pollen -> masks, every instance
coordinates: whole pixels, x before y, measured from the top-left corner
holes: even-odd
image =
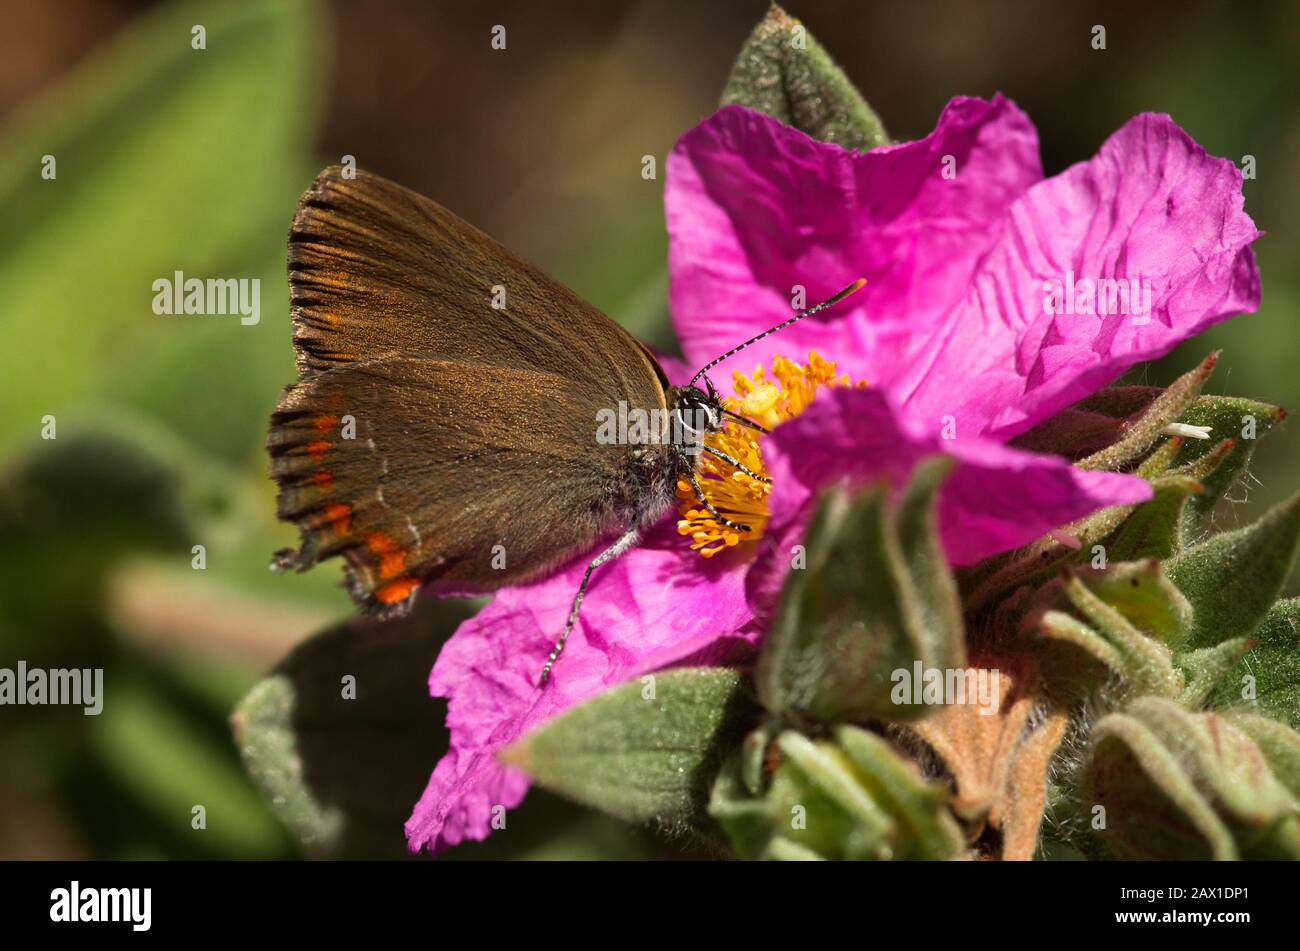
[[[761,539],[769,517],[767,501],[773,485],[756,479],[710,453],[700,453],[696,473],[706,499],[726,519],[749,528],[742,532],[722,524],[701,505],[688,479],[678,479],[679,534],[691,537],[691,547],[706,558],[746,541]],[[723,399],[725,408],[769,429],[798,415],[810,404],[822,386],[852,385],[848,374],[836,374],[836,364],[811,351],[805,365],[777,355],[769,368],[758,366],[752,374],[734,373],[734,396]],[[768,477],[761,449],[765,434],[730,419],[724,429],[705,438],[705,445],[733,457],[758,476]]]

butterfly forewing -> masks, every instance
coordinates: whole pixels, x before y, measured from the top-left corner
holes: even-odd
[[[664,412],[667,385],[656,361],[633,337],[590,305],[440,206],[391,182],[362,172],[347,180],[336,167],[321,174],[301,202],[291,230],[289,263],[295,342],[302,381],[287,389],[271,420],[272,475],[280,485],[280,516],[299,525],[303,544],[281,562],[302,569],[335,554],[345,557],[352,594],[369,607],[400,610],[426,582],[449,591],[482,591],[541,573],[587,548],[602,534],[623,528],[641,493],[666,489],[649,481],[662,471],[630,446],[596,441],[598,412],[620,405]]]

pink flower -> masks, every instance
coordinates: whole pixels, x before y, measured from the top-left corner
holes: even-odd
[[[1124,125],[1091,160],[1043,180],[1033,125],[1011,102],[955,98],[927,138],[861,154],[828,145],[743,107],[726,107],[683,136],[669,159],[666,197],[673,317],[689,366],[698,367],[738,342],[789,317],[797,287],[811,305],[862,275],[869,285],[833,310],[757,343],[714,377],[723,390],[728,372],[815,350],[869,388],[830,387],[763,441],[762,456],[773,482],[762,540],[700,558],[667,516],[642,545],[595,575],[577,628],[547,690],[536,689],[537,673],[563,622],[586,558],[535,584],[502,591],[448,641],[430,677],[431,693],[449,698],[450,745],[406,827],[410,846],[439,848],[488,835],[495,809],[515,807],[527,791],[527,777],[497,762],[496,752],[560,710],[643,672],[682,661],[708,662],[759,639],[766,609],[819,490],[831,482],[903,484],[920,458],[943,452],[956,460],[939,498],[941,535],[949,560],[961,565],[1020,545],[1103,506],[1144,501],[1151,488],[1135,476],[1075,470],[1064,459],[1008,448],[1004,442],[1211,324],[1258,305],[1259,281],[1250,245],[1259,233],[1243,210],[1240,173],[1230,161],[1210,156],[1166,116],[1140,115]],[[1120,278],[1133,293],[1117,299]]]

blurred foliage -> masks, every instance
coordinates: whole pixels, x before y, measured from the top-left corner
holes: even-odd
[[[74,708],[4,708],[0,730],[0,856],[259,857],[296,855],[291,840],[245,774],[225,721],[236,701],[304,636],[353,613],[332,566],[289,578],[267,573],[268,553],[293,541],[293,531],[277,523],[262,448],[265,420],[282,386],[293,378],[282,244],[293,205],[317,168],[344,155],[438,199],[560,278],[651,342],[668,348],[662,161],[677,135],[712,110],[741,44],[765,11],[765,0],[528,4],[327,4],[313,0],[61,0],[8,11],[0,51],[0,332],[0,665],[105,667],[107,704],[97,719]],[[1261,314],[1223,325],[1133,380],[1165,385],[1215,346],[1225,350],[1218,388],[1280,405],[1300,406],[1300,376],[1292,370],[1300,305],[1300,221],[1293,158],[1300,146],[1300,8],[1281,1],[1230,11],[1216,3],[1045,5],[887,2],[790,4],[900,140],[926,133],[948,96],[1006,91],[1039,125],[1049,174],[1088,155],[1134,111],[1167,110],[1213,153],[1256,156],[1259,178],[1246,184],[1247,208],[1268,235],[1257,246],[1266,287]],[[666,854],[650,837],[536,792],[510,819],[512,834],[452,850],[452,857],[633,857]],[[187,276],[259,278],[261,321],[153,315],[151,282],[181,269]],[[1222,506],[1219,524],[1246,523],[1294,489],[1300,442],[1280,438],[1250,463],[1259,485],[1248,506]],[[431,634],[411,663],[411,689],[421,691],[439,639]],[[430,607],[429,632],[446,631],[463,606]],[[486,42],[493,23],[509,24],[509,52],[495,54]],[[1090,28],[1108,26],[1108,50],[1089,48]],[[207,807],[207,830],[191,829],[192,805]],[[57,440],[40,439],[43,416],[57,418]],[[657,178],[642,179],[642,155],[658,157]],[[57,180],[40,179],[45,154],[57,158]],[[191,49],[192,25],[206,27],[206,50]],[[205,545],[206,570],[192,570],[193,545]],[[441,721],[443,703],[427,702],[427,722]],[[428,736],[427,764],[437,759],[441,737]]]

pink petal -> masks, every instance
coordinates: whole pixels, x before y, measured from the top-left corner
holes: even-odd
[[[798,359],[813,347],[857,378],[871,378],[921,347],[928,332],[961,300],[975,266],[992,242],[1008,205],[1042,176],[1036,136],[1030,120],[1012,103],[1000,96],[991,101],[956,98],[944,110],[933,133],[921,140],[859,153],[817,141],[762,114],[735,105],[721,110],[681,137],[668,160],[666,194],[672,312],[687,361],[697,368],[736,344],[792,315],[792,287],[804,285],[809,306],[864,276],[869,286],[824,317],[812,318],[754,346],[721,369],[714,381],[724,387],[732,369],[749,369],[779,353]],[[957,176],[944,177],[948,156]]]
[[[537,583],[501,590],[477,616],[463,623],[444,647],[429,678],[431,695],[449,697],[450,750],[439,762],[405,829],[410,847],[439,850],[466,839],[481,840],[490,833],[494,807],[514,808],[523,798],[529,784],[526,776],[497,762],[497,752],[555,713],[621,682],[735,639],[752,617],[743,593],[743,575],[752,551],[735,551],[707,560],[692,553],[676,530],[674,513],[653,529],[642,544],[594,574],[576,627],[546,689],[535,686],[546,657],[562,629],[588,557]]]
[[[950,562],[961,566],[1024,544],[1104,506],[1137,503],[1151,499],[1151,485],[1136,476],[1079,470],[1059,457],[1012,449],[972,433],[945,439],[937,428],[925,428],[900,411],[889,396],[881,390],[838,388],[823,392],[804,413],[776,428],[763,445],[764,458],[773,481],[769,525],[749,587],[752,601],[762,609],[769,605],[790,563],[793,546],[800,544],[817,492],[834,483],[858,488],[882,479],[896,489],[904,486],[918,462],[937,453],[951,456],[957,463],[940,490],[938,514],[941,539]]]
[[[1144,114],[1131,120],[1105,143],[1096,157],[1032,188],[1010,207],[1003,233],[974,276],[966,294],[912,362],[890,366],[877,378],[911,414],[932,423],[949,414],[966,430],[1009,438],[1111,382],[1134,363],[1162,356],[1180,342],[1233,314],[1256,309],[1260,295],[1259,277],[1250,245],[1260,233],[1243,210],[1242,175],[1230,160],[1210,156],[1166,115]],[[1149,281],[1152,307],[1143,315],[1133,302],[1128,314],[1049,313],[1045,280],[1067,285],[1070,271],[1076,280],[1132,279]],[[1078,287],[1074,310],[1083,310],[1086,294]]]

